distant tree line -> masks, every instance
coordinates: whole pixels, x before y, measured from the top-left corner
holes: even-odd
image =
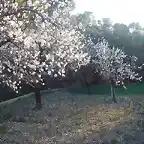
[[[139,65],[143,64],[144,60],[144,55],[143,57],[144,49],[144,28],[137,22],[129,23],[131,24],[127,25],[122,23],[112,23],[112,21],[108,18],[104,18],[101,20],[96,20],[92,12],[87,12],[87,11],[83,13],[78,15],[73,15],[73,19],[74,19],[76,23],[82,25],[86,29],[85,34],[86,37],[91,37],[92,41],[95,43],[97,43],[99,39],[104,38],[106,39],[111,47],[115,47],[122,48],[126,53],[126,54],[131,56],[134,55],[138,58],[137,64]]]

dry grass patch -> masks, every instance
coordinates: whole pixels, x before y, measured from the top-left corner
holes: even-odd
[[[78,114],[77,117],[81,118],[81,122],[80,129],[77,131],[83,131],[86,136],[89,134],[94,133],[105,133],[112,129],[113,128],[118,124],[127,120],[130,120],[133,110],[133,108],[131,104],[127,105],[128,106],[123,107],[119,105],[120,106],[115,107],[116,105],[117,104],[113,104],[109,105],[104,105],[92,107],[91,106],[88,110],[87,108],[87,113]]]

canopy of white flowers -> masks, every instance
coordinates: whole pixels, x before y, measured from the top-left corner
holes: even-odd
[[[72,5],[71,1],[64,1],[64,2],[56,0],[29,0],[24,3],[20,3],[18,0],[14,2],[10,0],[2,0],[0,3],[0,78],[3,83],[5,83],[16,91],[17,91],[23,81],[34,87],[35,87],[39,84],[44,84],[43,75],[47,74],[53,76],[53,72],[56,71],[58,75],[65,76],[65,66],[69,63],[75,63],[75,67],[76,69],[83,65],[88,64],[88,58],[86,53],[83,53],[84,42],[84,37],[81,33],[76,30],[77,28],[71,24],[70,12]],[[58,4],[54,8],[52,7],[54,4]]]
[[[126,79],[139,80],[141,79],[135,71],[136,70],[136,66],[135,63],[137,59],[135,56],[127,56],[121,49],[113,47],[114,48],[109,47],[108,42],[107,42],[104,40],[95,45],[91,45],[90,49],[89,50],[89,54],[91,55],[92,59],[92,61],[97,72],[99,72],[102,77],[107,80],[110,81],[114,81],[115,84],[124,84],[124,80]]]

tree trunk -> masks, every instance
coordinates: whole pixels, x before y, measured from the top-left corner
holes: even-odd
[[[92,94],[90,86],[86,80],[85,84],[87,88],[88,94],[91,95]]]
[[[42,108],[41,99],[40,89],[39,88],[35,88],[34,95],[35,93],[35,105],[36,103],[35,109],[41,109]]]
[[[92,94],[89,83],[87,81],[84,74],[82,75],[83,77],[84,83],[87,88],[88,94],[91,95]]]
[[[112,101],[115,103],[117,103],[115,92],[114,84],[111,82],[111,91]]]

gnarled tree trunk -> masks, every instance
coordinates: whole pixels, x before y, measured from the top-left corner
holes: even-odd
[[[112,101],[115,103],[117,103],[116,97],[114,84],[113,80],[111,80],[111,91]]]
[[[40,84],[35,84],[34,92],[35,96],[35,100],[36,106],[34,109],[41,109],[42,108],[41,99],[40,88]],[[40,54],[39,52],[39,61],[41,65],[43,61],[43,48],[41,46],[41,42],[36,42],[38,46]]]
[[[36,105],[34,109],[41,109],[42,107],[41,99],[40,88],[36,88],[34,89],[35,99],[35,103]]]

